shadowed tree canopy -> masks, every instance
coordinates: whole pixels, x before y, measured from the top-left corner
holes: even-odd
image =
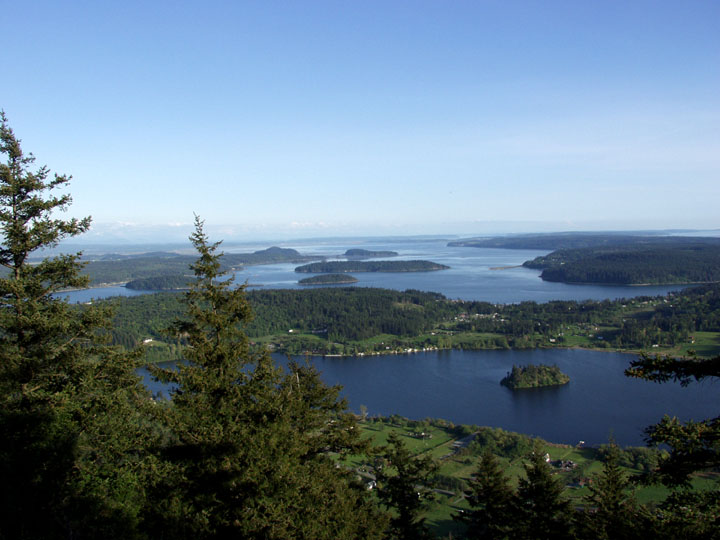
[[[91,218],[63,220],[56,215],[71,204],[70,195],[54,195],[55,191],[68,185],[70,177],[50,174],[45,166],[32,171],[34,156],[24,153],[5,116],[0,112],[0,152],[4,160],[0,165],[0,265],[7,270],[0,279],[0,468],[0,538],[131,538],[136,535],[139,509],[142,505],[143,447],[151,432],[141,428],[143,409],[149,399],[134,373],[134,359],[104,346],[101,330],[108,326],[109,312],[91,307],[76,310],[56,294],[65,288],[84,286],[88,281],[80,273],[79,254],[57,256],[29,264],[29,256],[88,230]]]
[[[420,515],[426,504],[434,498],[432,490],[432,478],[439,467],[430,456],[414,456],[396,433],[391,433],[388,438],[389,443],[383,450],[384,465],[377,473],[378,495],[383,504],[395,512],[390,524],[391,538],[408,539],[423,538],[428,536],[428,531],[423,519]]]
[[[459,515],[457,519],[464,522],[468,525],[467,537],[471,538],[486,539],[506,539],[512,530],[516,509],[516,503],[515,494],[503,472],[498,460],[487,448],[481,456],[476,470],[470,485],[470,493],[468,500],[472,510]]]
[[[619,465],[619,448],[613,443],[608,448],[602,472],[594,475],[593,481],[588,487],[589,492],[584,499],[588,505],[580,520],[582,529],[580,536],[587,538],[595,538],[599,540],[613,540],[634,539],[638,537],[638,530],[645,530],[650,534],[652,523],[649,513],[640,507],[635,498],[632,486],[627,474]]]
[[[558,479],[552,475],[551,468],[545,460],[541,446],[536,443],[525,464],[525,478],[520,479],[517,492],[517,504],[516,525],[513,531],[513,538],[540,539],[554,539],[573,538],[572,530],[573,522],[573,509],[563,494],[564,487]]]

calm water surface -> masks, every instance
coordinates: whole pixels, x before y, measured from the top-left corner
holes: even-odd
[[[365,405],[371,415],[399,414],[413,419],[442,418],[458,423],[485,425],[539,436],[549,441],[574,444],[583,439],[588,444],[605,444],[611,435],[620,445],[643,445],[643,428],[656,422],[666,413],[687,420],[715,416],[720,406],[720,386],[709,382],[683,387],[669,383],[662,385],[625,377],[623,372],[634,355],[578,350],[532,350],[528,351],[445,351],[402,355],[338,358],[313,357],[309,360],[321,371],[324,383],[343,386],[342,395],[347,398],[351,409],[359,413],[360,405]],[[513,391],[501,386],[499,382],[514,364],[540,364],[556,364],[572,378],[570,384],[559,387]],[[144,372],[146,384],[154,391],[163,389]],[[286,359],[277,354],[277,362],[285,363]]]
[[[292,247],[304,254],[315,254],[332,259],[342,259],[338,255],[353,247],[360,247],[371,250],[391,250],[400,253],[396,260],[426,259],[450,266],[449,270],[430,272],[406,273],[358,273],[352,274],[360,281],[353,286],[362,287],[377,287],[399,290],[414,289],[441,293],[450,299],[481,300],[496,303],[515,303],[528,300],[543,302],[554,300],[597,300],[627,298],[643,295],[663,295],[683,287],[676,286],[631,287],[625,286],[572,285],[542,281],[539,277],[541,272],[519,266],[525,261],[547,253],[547,251],[449,247],[446,241],[433,240],[418,242],[397,242],[350,244],[315,243],[299,244],[284,244],[283,247]],[[286,263],[269,265],[249,266],[234,275],[238,283],[247,282],[251,288],[305,288],[296,282],[313,274],[300,274],[293,271],[299,264]],[[116,295],[129,296],[148,293],[146,291],[131,291],[122,287],[108,287],[63,293],[72,302],[83,302]]]

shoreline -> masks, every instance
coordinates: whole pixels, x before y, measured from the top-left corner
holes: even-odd
[[[126,285],[129,281],[119,282],[114,282],[93,284],[86,287],[78,288],[68,288],[57,291],[58,293],[67,292],[76,292],[96,289],[110,287],[122,287]]]
[[[614,350],[610,350],[603,348],[597,348],[573,346],[569,347],[546,347],[524,348],[492,348],[474,349],[452,348],[441,348],[437,347],[431,348],[397,350],[391,351],[379,351],[363,352],[352,354],[342,354],[334,353],[324,354],[316,352],[305,351],[298,353],[289,353],[285,350],[269,349],[263,349],[270,354],[277,354],[300,357],[315,357],[344,359],[344,358],[385,356],[402,355],[421,354],[445,351],[521,351],[548,350],[577,350],[628,355],[636,357],[645,354],[652,356],[662,355],[667,356],[682,356],[669,353],[664,353],[660,351],[656,353],[649,353],[645,351]],[[165,359],[152,362],[147,362],[143,365],[149,366],[165,362],[176,362],[182,360],[179,358],[174,359]],[[698,357],[699,360],[708,360],[714,357]]]
[[[416,348],[409,348],[402,350],[361,352],[353,354],[339,354],[337,353],[329,354],[307,351],[301,353],[293,354],[293,356],[313,356],[327,358],[346,358],[370,356],[383,356],[426,353],[430,352],[451,351],[522,351],[545,350],[578,350],[631,355],[638,356],[648,351],[618,350],[609,350],[605,348],[600,348],[573,346],[566,347],[545,347],[523,348],[480,348],[476,349],[464,348],[454,348],[450,347],[444,348],[438,347]],[[267,351],[273,354],[290,354],[283,350],[274,350]],[[654,355],[673,354],[660,352],[654,353],[650,353]],[[701,360],[705,360],[713,357],[697,357]]]

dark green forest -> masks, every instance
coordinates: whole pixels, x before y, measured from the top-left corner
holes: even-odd
[[[391,348],[425,347],[479,349],[579,346],[618,350],[669,349],[685,344],[691,349],[697,332],[720,332],[720,285],[713,284],[689,288],[665,297],[642,297],[613,301],[555,301],[546,303],[526,302],[504,305],[475,301],[449,300],[437,293],[366,288],[320,288],[305,290],[256,290],[247,292],[248,299],[255,316],[244,328],[252,339],[265,338],[278,352],[301,353],[382,352]],[[100,301],[97,305],[110,307],[115,314],[112,332],[113,343],[130,348],[137,346],[148,338],[176,345],[164,332],[175,319],[182,316],[182,295],[175,293],[159,293],[132,297],[119,297]],[[168,350],[163,356],[158,348],[149,348],[147,353],[158,359],[173,359]],[[180,348],[173,346],[171,354],[179,354]]]
[[[709,241],[694,241],[690,238],[681,241],[665,242],[661,245],[639,245],[617,246],[598,248],[583,248],[554,251],[549,255],[525,262],[523,266],[542,270],[541,276],[542,280],[572,283],[600,283],[628,285],[633,284],[668,284],[720,282],[720,239]]]
[[[193,276],[183,275],[164,275],[155,277],[135,279],[128,282],[124,285],[129,289],[136,290],[148,290],[153,291],[174,290],[187,289],[193,280]]]

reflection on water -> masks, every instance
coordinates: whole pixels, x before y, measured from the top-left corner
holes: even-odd
[[[514,414],[520,417],[524,416],[530,418],[534,417],[539,409],[543,409],[551,416],[556,415],[559,417],[562,413],[561,409],[567,401],[570,396],[565,395],[570,391],[569,384],[561,386],[515,390],[505,389],[512,394],[512,402],[514,409]]]

